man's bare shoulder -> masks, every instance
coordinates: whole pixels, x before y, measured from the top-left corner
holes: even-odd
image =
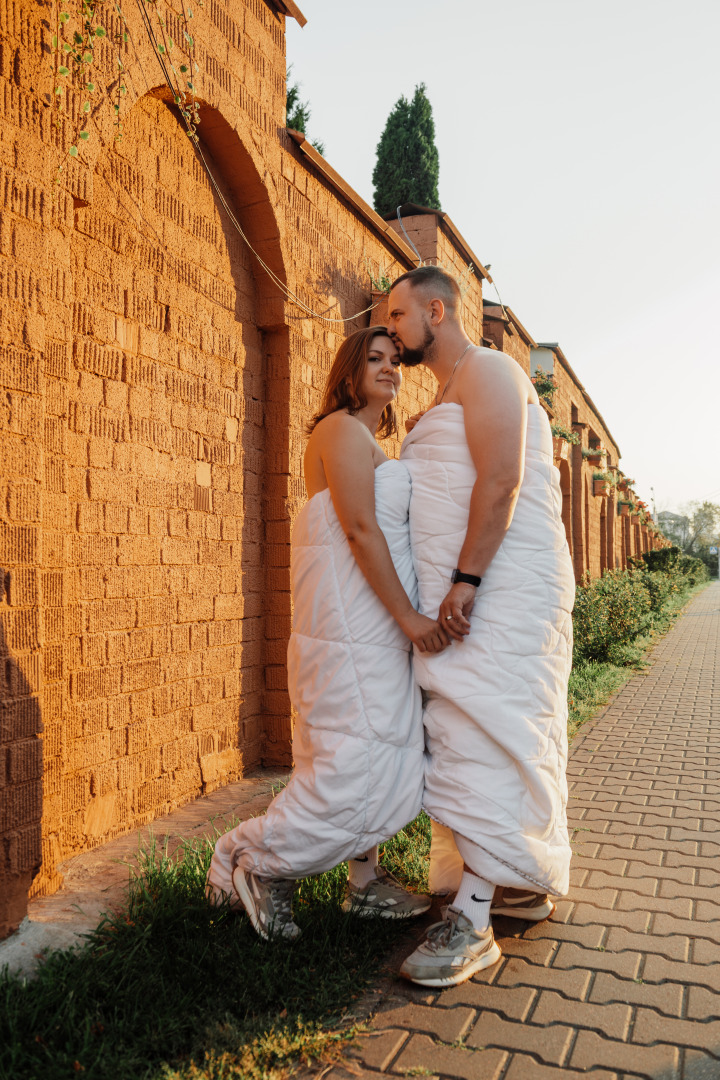
[[[458,388],[461,392],[463,388],[470,389],[482,387],[487,389],[491,386],[513,388],[531,400],[534,394],[534,389],[530,380],[515,359],[506,353],[485,347],[477,347],[468,354],[468,362],[462,365],[458,372]]]

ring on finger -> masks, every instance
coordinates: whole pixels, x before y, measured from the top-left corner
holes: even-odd
[[[455,617],[453,616],[455,615],[451,614],[445,617],[446,621],[452,620]]]

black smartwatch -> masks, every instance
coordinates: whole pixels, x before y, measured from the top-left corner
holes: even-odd
[[[481,583],[481,577],[479,576],[468,574],[462,572],[457,568],[453,570],[451,577],[451,582],[454,584],[459,582],[469,584],[477,588]]]

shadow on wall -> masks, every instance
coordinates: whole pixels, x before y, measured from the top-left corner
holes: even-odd
[[[41,864],[41,825],[43,792],[42,767],[42,740],[39,736],[43,729],[40,705],[21,669],[20,663],[11,656],[9,643],[14,640],[14,623],[26,614],[11,607],[12,574],[0,570],[0,938],[5,938],[17,928],[27,912],[28,891]]]

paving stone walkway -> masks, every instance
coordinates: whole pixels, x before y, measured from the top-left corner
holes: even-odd
[[[551,920],[538,926],[497,919],[495,930],[504,957],[500,964],[459,987],[436,993],[389,980],[372,1023],[374,1033],[358,1040],[356,1080],[377,1080],[382,1073],[448,1077],[464,1080],[569,1080],[586,1076],[596,1080],[720,1080],[720,585],[702,591],[652,653],[650,669],[634,678],[573,742],[569,764],[570,818],[574,848],[570,893]],[[325,1080],[340,1080],[351,1075],[335,1068]]]

